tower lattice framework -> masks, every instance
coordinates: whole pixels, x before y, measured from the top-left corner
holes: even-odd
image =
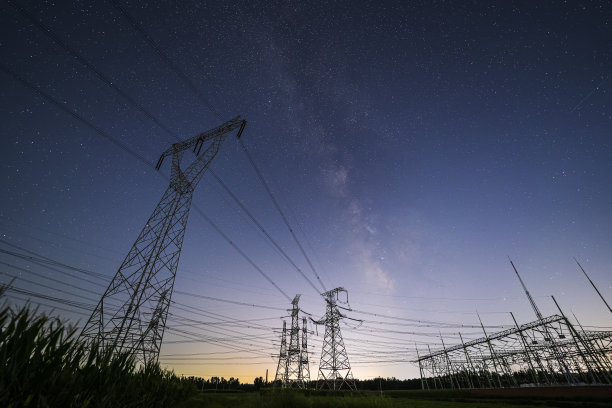
[[[326,302],[326,314],[324,318],[316,322],[318,324],[325,324],[325,331],[318,374],[318,388],[326,388],[337,390],[345,386],[356,391],[356,386],[340,329],[340,320],[345,317],[340,312],[337,302],[339,301],[348,305],[348,292],[343,287],[338,287],[323,294]],[[346,301],[342,302],[339,298],[340,292],[344,292],[346,296]]]
[[[302,326],[302,343],[300,352],[299,365],[299,372],[298,381],[302,384],[304,388],[307,388],[310,381],[310,376],[309,361],[307,339],[308,334],[307,325],[307,319],[303,317]]]
[[[287,336],[286,321],[283,320],[283,327],[281,335],[281,342],[279,355],[279,359],[275,376],[275,384],[279,381],[284,385],[287,377],[287,347],[286,340]]]
[[[299,301],[300,295],[296,295],[292,301],[291,318],[291,328],[289,334],[289,346],[287,350],[286,364],[287,366],[287,375],[285,380],[283,386],[288,387],[292,387],[296,386],[302,388],[304,384],[299,384],[300,370],[300,341],[299,334],[300,330],[299,323]]]
[[[287,347],[287,333],[286,322],[283,320],[283,328],[279,358],[275,380],[280,380],[284,388],[298,387],[299,388],[306,388],[310,378],[310,374],[308,362],[307,340],[306,319],[303,319],[303,329],[300,330],[299,317],[299,300],[301,295],[296,295],[292,301],[291,318],[291,327],[289,330],[289,343]],[[300,339],[300,331],[303,332]]]
[[[147,365],[158,360],[177,269],[194,190],[219,150],[228,133],[238,128],[237,138],[241,134],[247,122],[237,117],[219,126],[182,142],[175,143],[161,155],[156,167],[158,171],[165,157],[171,156],[172,160],[169,186],[125,258],[84,327],[80,335],[91,347],[110,348],[114,351],[131,352],[139,362]],[[181,170],[181,161],[187,148],[192,150],[198,156],[185,170]]]

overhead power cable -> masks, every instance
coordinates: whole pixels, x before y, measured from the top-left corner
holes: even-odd
[[[255,163],[252,157],[248,151],[242,140],[238,140],[256,174],[270,197],[276,209],[279,213],[290,233],[307,262],[322,288],[325,293],[327,290],[309,257],[298,239],[287,218],[273,194],[263,175]]]
[[[100,283],[91,281],[85,278],[75,275],[69,274],[61,270],[49,267],[48,264],[53,265],[57,265],[67,269],[80,272],[90,276],[100,276],[105,278],[109,278],[107,276],[91,271],[66,264],[22,247],[0,239],[0,242],[30,254],[31,255],[25,255],[10,251],[0,248],[0,253],[4,253],[18,258],[35,263],[48,268],[59,273],[65,274],[70,277],[82,280],[100,287],[105,287]],[[196,297],[209,300],[253,307],[263,308],[273,310],[285,311],[286,309],[277,307],[254,304],[213,297],[176,290],[175,293],[183,294],[187,296]],[[86,291],[90,292],[98,296],[101,294],[85,289],[84,289],[71,284],[38,274],[33,271],[0,261],[0,263],[13,268],[39,276],[43,278],[47,279]],[[200,310],[194,307],[173,301],[171,302],[196,310]],[[221,316],[226,318],[228,316]],[[213,314],[211,312],[206,313]]]
[[[61,289],[57,288],[27,279],[20,276],[15,276],[4,272],[0,272],[0,274],[5,275],[10,278],[14,278],[27,283],[43,287],[43,288],[59,292],[65,295],[69,295],[81,298],[87,300],[91,300],[91,298]]]
[[[285,309],[283,308],[276,307],[263,305],[253,304],[248,303],[217,298],[203,295],[186,292],[185,291],[175,290],[175,293],[198,298],[216,301],[228,303],[245,306],[261,308],[273,310],[285,311]]]
[[[30,291],[16,287],[13,285],[7,288],[7,290],[32,297],[48,300],[90,312],[93,309],[93,305],[65,299],[56,298],[49,295],[38,292]],[[226,337],[207,337],[203,340],[200,334],[187,332],[176,327],[173,326],[168,328],[175,332],[189,334],[197,338],[190,338],[190,342],[196,341],[213,342],[218,343]],[[226,335],[229,332],[239,334],[244,336],[244,339],[250,339],[254,337],[263,337],[261,336],[255,336],[239,331],[226,328],[218,328],[219,330],[209,328],[204,331],[207,332],[211,332],[222,335]],[[60,289],[54,288],[35,282],[23,278],[19,278],[21,281],[42,286],[46,288],[68,294],[71,294]],[[61,309],[65,311],[83,314],[88,314],[77,310]],[[194,322],[199,322],[196,320],[190,319],[180,316],[176,316],[179,320],[184,319]],[[78,296],[90,301],[95,301],[90,298],[73,294],[73,296]],[[46,304],[41,304],[51,308],[62,309],[57,307]],[[236,339],[236,337],[232,337],[232,339]],[[180,342],[184,341],[176,341]]]
[[[472,324],[462,324],[446,322],[440,322],[398,317],[376,313],[374,313],[353,309],[349,309],[353,312],[357,313],[362,314],[389,319],[412,322],[427,325],[431,325],[435,327],[458,328],[480,328],[480,325]],[[504,326],[484,326],[490,328],[504,328]],[[373,321],[370,323],[375,323],[386,324],[383,322],[377,322]],[[420,326],[423,327],[429,327],[427,326]]]
[[[52,235],[60,238],[72,241],[79,244],[82,244],[99,249],[109,252],[113,252],[119,254],[123,253],[112,249],[111,249],[97,245],[91,243],[80,239],[59,233],[26,223],[6,217],[5,215],[0,214],[0,222],[8,222],[8,223],[32,229],[37,230],[46,234]],[[45,243],[50,243],[49,241],[43,240],[39,238],[35,238],[30,235],[25,235]],[[57,244],[57,240],[52,243]],[[8,245],[14,245],[13,243]]]
[[[65,106],[43,91],[38,87],[21,77],[21,76],[4,65],[0,63],[0,69],[7,74],[42,97],[46,100],[70,115],[91,129],[96,133],[103,137],[142,162],[154,169],[156,167],[145,158],[127,146],[99,128],[74,111]],[[194,205],[194,209],[235,249],[270,283],[289,301],[292,299],[258,266],[203,212],[200,208]]]
[[[303,272],[291,258],[283,249],[271,236],[264,228],[261,224],[236,196],[227,186],[216,174],[212,169],[209,169],[210,174],[213,176],[222,187],[232,198],[240,207],[251,220],[270,241],[274,246],[281,254],[296,270],[309,284],[317,293],[320,293],[318,288],[314,284]]]
[[[125,9],[117,0],[110,0],[110,3],[128,20],[135,30],[139,32],[145,40],[158,55],[187,85],[198,97],[218,118],[222,120],[221,116],[214,107],[201,93],[193,83],[161,48],[143,28]],[[319,291],[295,263],[286,253],[273,239],[256,219],[237,198],[220,178],[210,168],[209,171],[228,193],[238,204],[248,216],[266,236],[281,253],[285,257],[319,294]],[[301,251],[306,256],[304,250],[298,242]],[[173,132],[167,131],[169,133],[176,137]]]
[[[92,64],[79,53],[64,42],[47,26],[13,1],[8,1],[20,14],[28,19],[72,56],[89,69],[103,82],[112,88],[131,104],[144,114],[162,129],[178,140],[180,138],[152,114],[130,96],[114,84],[112,80],[102,73]],[[180,70],[155,42],[125,10],[118,2],[110,0],[112,4],[129,20],[137,31],[141,33],[148,43],[158,54],[188,85],[213,112],[221,119],[219,114],[214,108],[201,94],[194,85]],[[85,123],[97,132],[137,157],[148,165],[153,166],[149,161],[126,146],[83,118],[74,111],[70,110],[59,104],[49,95],[8,69],[2,65],[4,71],[45,98],[66,112]],[[275,284],[259,267],[254,264],[250,258],[232,242],[228,238],[202,211],[196,208],[199,212],[230,244],[276,288],[289,300],[292,299]],[[309,281],[313,288],[318,291],[314,285]],[[220,179],[215,175],[216,179],[222,183]],[[270,240],[272,238],[266,233]],[[228,192],[227,187],[223,184]],[[299,271],[307,279],[305,275]]]
[[[100,273],[77,267],[69,265],[63,263],[30,250],[1,239],[0,242],[11,247],[30,254],[28,255],[21,254],[11,251],[0,249],[0,252],[14,256],[22,259],[27,260],[41,264],[50,265],[59,267],[81,273],[98,279],[105,280],[109,278],[107,275]]]
[[[165,353],[160,354],[160,357],[174,357],[195,356],[210,355],[235,353],[235,351],[213,351],[212,352],[208,352],[186,353],[175,353],[163,354]],[[256,349],[247,349],[241,350],[244,352],[257,351],[261,351],[261,347]]]
[[[222,120],[221,116],[210,102],[204,96],[195,85],[163,50],[157,43],[131,15],[126,10],[117,0],[109,0],[112,5],[127,19],[135,30],[142,35],[143,38],[158,55],[184,82],[188,87],[200,100],[205,105],[220,119]],[[288,228],[299,248],[322,287],[325,292],[326,289],[314,267],[294,232],[264,179],[241,140],[240,142],[245,152],[255,170]],[[276,243],[251,214],[245,208],[235,196],[216,175],[212,174],[216,178],[252,220],[272,242],[273,244],[283,255],[287,259],[318,293],[320,292],[316,287],[304,274],[301,270]]]
[[[105,75],[91,63],[81,54],[70,46],[58,36],[46,25],[34,16],[12,0],[7,0],[22,16],[26,18],[39,28],[43,32],[68,53],[95,74],[99,79],[118,93],[133,106],[155,123],[155,124],[168,133],[174,135],[171,130],[128,94],[118,87],[113,80]]]
[[[19,271],[28,273],[38,277],[70,287],[77,289],[80,291],[88,292],[97,296],[101,296],[101,293],[96,292],[85,288],[80,287],[76,285],[66,282],[47,276],[38,273],[34,271],[17,266],[6,262],[0,261],[0,265],[3,265]],[[76,293],[72,295],[78,296]]]
[[[147,33],[139,22],[134,19],[118,1],[114,0],[109,0],[112,5],[127,19],[132,26],[144,39],[157,54],[168,66],[176,74],[180,77],[187,86],[209,110],[221,120],[224,120],[215,108],[199,90],[195,85],[162,49],[152,37]]]
[[[251,258],[234,243],[202,210],[198,207],[194,205],[194,208],[216,231],[252,266],[271,284],[289,301],[292,299],[258,266],[253,262]]]
[[[7,291],[12,292],[31,297],[39,298],[62,304],[66,305],[91,312],[93,309],[93,305],[75,301],[59,298],[44,294],[28,290],[15,287],[11,285],[6,288]]]
[[[49,305],[49,304],[37,301],[32,300],[31,298],[27,298],[14,295],[8,293],[6,296],[13,299],[24,303],[25,305],[32,304],[36,305],[38,307],[43,306],[51,309],[51,312],[58,310],[65,312],[70,313],[78,314],[84,316],[89,316],[91,312],[89,311],[84,311],[73,309],[68,309],[53,305]]]
[[[178,140],[178,136],[168,128],[131,97],[115,85],[114,86],[113,81],[100,72],[94,65],[90,63],[80,54],[66,44],[45,25],[18,5],[9,0],[10,4],[38,27],[71,55],[93,72],[105,83],[116,91],[129,102],[153,121],[162,129]],[[132,150],[126,145],[119,141],[89,122],[72,110],[60,104],[43,91],[3,65],[0,65],[2,70],[49,101],[85,124],[101,135],[147,164],[148,166],[155,167],[147,159]],[[291,300],[266,274],[247,257],[245,253],[241,250],[215,225],[212,222],[201,210],[197,211],[223,236],[227,239],[230,243],[252,265],[289,300]],[[114,4],[120,8],[120,5]]]
[[[88,121],[83,117],[74,111],[58,101],[45,92],[40,88],[23,78],[17,73],[13,71],[0,62],[0,70],[34,92],[50,103],[85,125],[99,135],[108,140],[112,143],[149,167],[155,169],[155,166],[144,157],[119,140],[113,137],[95,125]]]

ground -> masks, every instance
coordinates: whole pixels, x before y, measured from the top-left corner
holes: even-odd
[[[334,395],[308,391],[304,392],[295,391],[285,392],[281,390],[264,390],[252,393],[205,393],[188,400],[180,408],[213,407],[260,408],[285,407],[298,408],[303,407],[316,408],[320,407],[359,408],[371,407],[376,408],[498,408],[544,408],[548,407],[571,408],[584,408],[588,407],[597,408],[612,407],[611,387],[604,387],[605,392],[578,392],[573,397],[562,392],[555,395],[540,396],[526,395],[504,395],[500,396],[490,395],[482,395],[465,391],[389,391],[381,393],[368,391],[364,392],[338,394]],[[514,394],[521,394],[521,390],[517,389]]]

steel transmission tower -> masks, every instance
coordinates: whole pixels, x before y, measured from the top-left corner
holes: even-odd
[[[339,322],[345,316],[340,313],[337,302],[339,301],[348,305],[348,292],[343,287],[338,287],[323,294],[326,302],[326,314],[324,318],[314,323],[319,324],[325,324],[325,331],[318,374],[319,388],[327,387],[334,390],[340,389],[345,385],[351,389],[356,390],[356,386],[353,376],[341,333]],[[340,291],[346,293],[346,301],[342,302],[339,298]]]
[[[302,342],[299,361],[299,372],[298,381],[302,384],[304,388],[307,388],[310,381],[310,375],[309,362],[307,340],[308,331],[307,328],[307,319],[303,317],[302,330]]]
[[[279,381],[284,385],[286,381],[287,375],[287,355],[286,334],[287,330],[286,329],[286,321],[283,320],[283,327],[281,337],[281,341],[279,357],[275,378],[275,384]]]
[[[300,295],[296,295],[292,302],[290,338],[286,361],[287,369],[287,375],[283,385],[284,386],[289,388],[295,386],[302,388],[298,382],[300,375],[300,343],[299,334],[300,330],[299,323],[299,301]]]
[[[182,142],[175,143],[161,155],[156,167],[158,171],[165,157],[171,156],[172,160],[169,186],[122,263],[83,329],[80,335],[91,347],[110,348],[114,351],[126,351],[132,353],[138,361],[146,365],[157,362],[163,336],[190,207],[194,190],[219,150],[228,133],[238,128],[237,138],[242,134],[247,122],[237,117],[218,127]],[[188,148],[198,156],[185,170],[181,169],[181,159]]]
[[[299,299],[301,295],[296,295],[292,301],[291,318],[291,327],[289,333],[289,345],[287,348],[287,337],[286,322],[283,320],[283,331],[281,341],[281,347],[277,369],[276,380],[280,380],[284,388],[298,387],[299,388],[305,388],[310,378],[308,362],[306,319],[303,319],[303,325],[301,341],[300,340],[299,311]]]

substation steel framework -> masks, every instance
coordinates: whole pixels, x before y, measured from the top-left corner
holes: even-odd
[[[328,388],[333,390],[337,390],[345,386],[352,390],[356,390],[356,386],[340,329],[340,320],[345,317],[339,310],[338,301],[343,302],[338,298],[341,292],[345,293],[346,299],[345,303],[348,307],[348,292],[343,287],[338,287],[322,294],[326,302],[326,314],[324,318],[318,321],[313,322],[317,324],[325,324],[325,333],[322,347],[321,356],[318,373],[317,388]]]
[[[296,295],[292,301],[291,318],[291,327],[289,333],[289,346],[287,346],[287,333],[286,322],[283,320],[283,330],[281,336],[281,344],[276,374],[275,378],[275,382],[280,381],[283,388],[307,388],[310,378],[309,362],[308,361],[307,333],[306,318],[302,319],[303,325],[301,331],[299,324],[299,299],[301,295]]]
[[[163,337],[177,269],[194,190],[219,150],[228,133],[238,128],[237,137],[241,136],[246,124],[239,116],[221,125],[184,141],[175,143],[161,155],[156,167],[158,171],[165,157],[171,156],[172,160],[169,186],[125,258],[84,327],[80,335],[92,348],[132,353],[138,362],[146,365],[157,362]],[[197,157],[185,170],[181,170],[181,161],[187,149],[192,149]]]
[[[587,332],[577,330],[562,313],[537,320],[520,326],[515,321],[515,327],[466,342],[459,332],[460,343],[431,352],[425,355],[419,355],[417,349],[417,360],[424,389],[494,388],[517,387],[522,385],[583,384],[612,384],[612,331],[595,331]]]

